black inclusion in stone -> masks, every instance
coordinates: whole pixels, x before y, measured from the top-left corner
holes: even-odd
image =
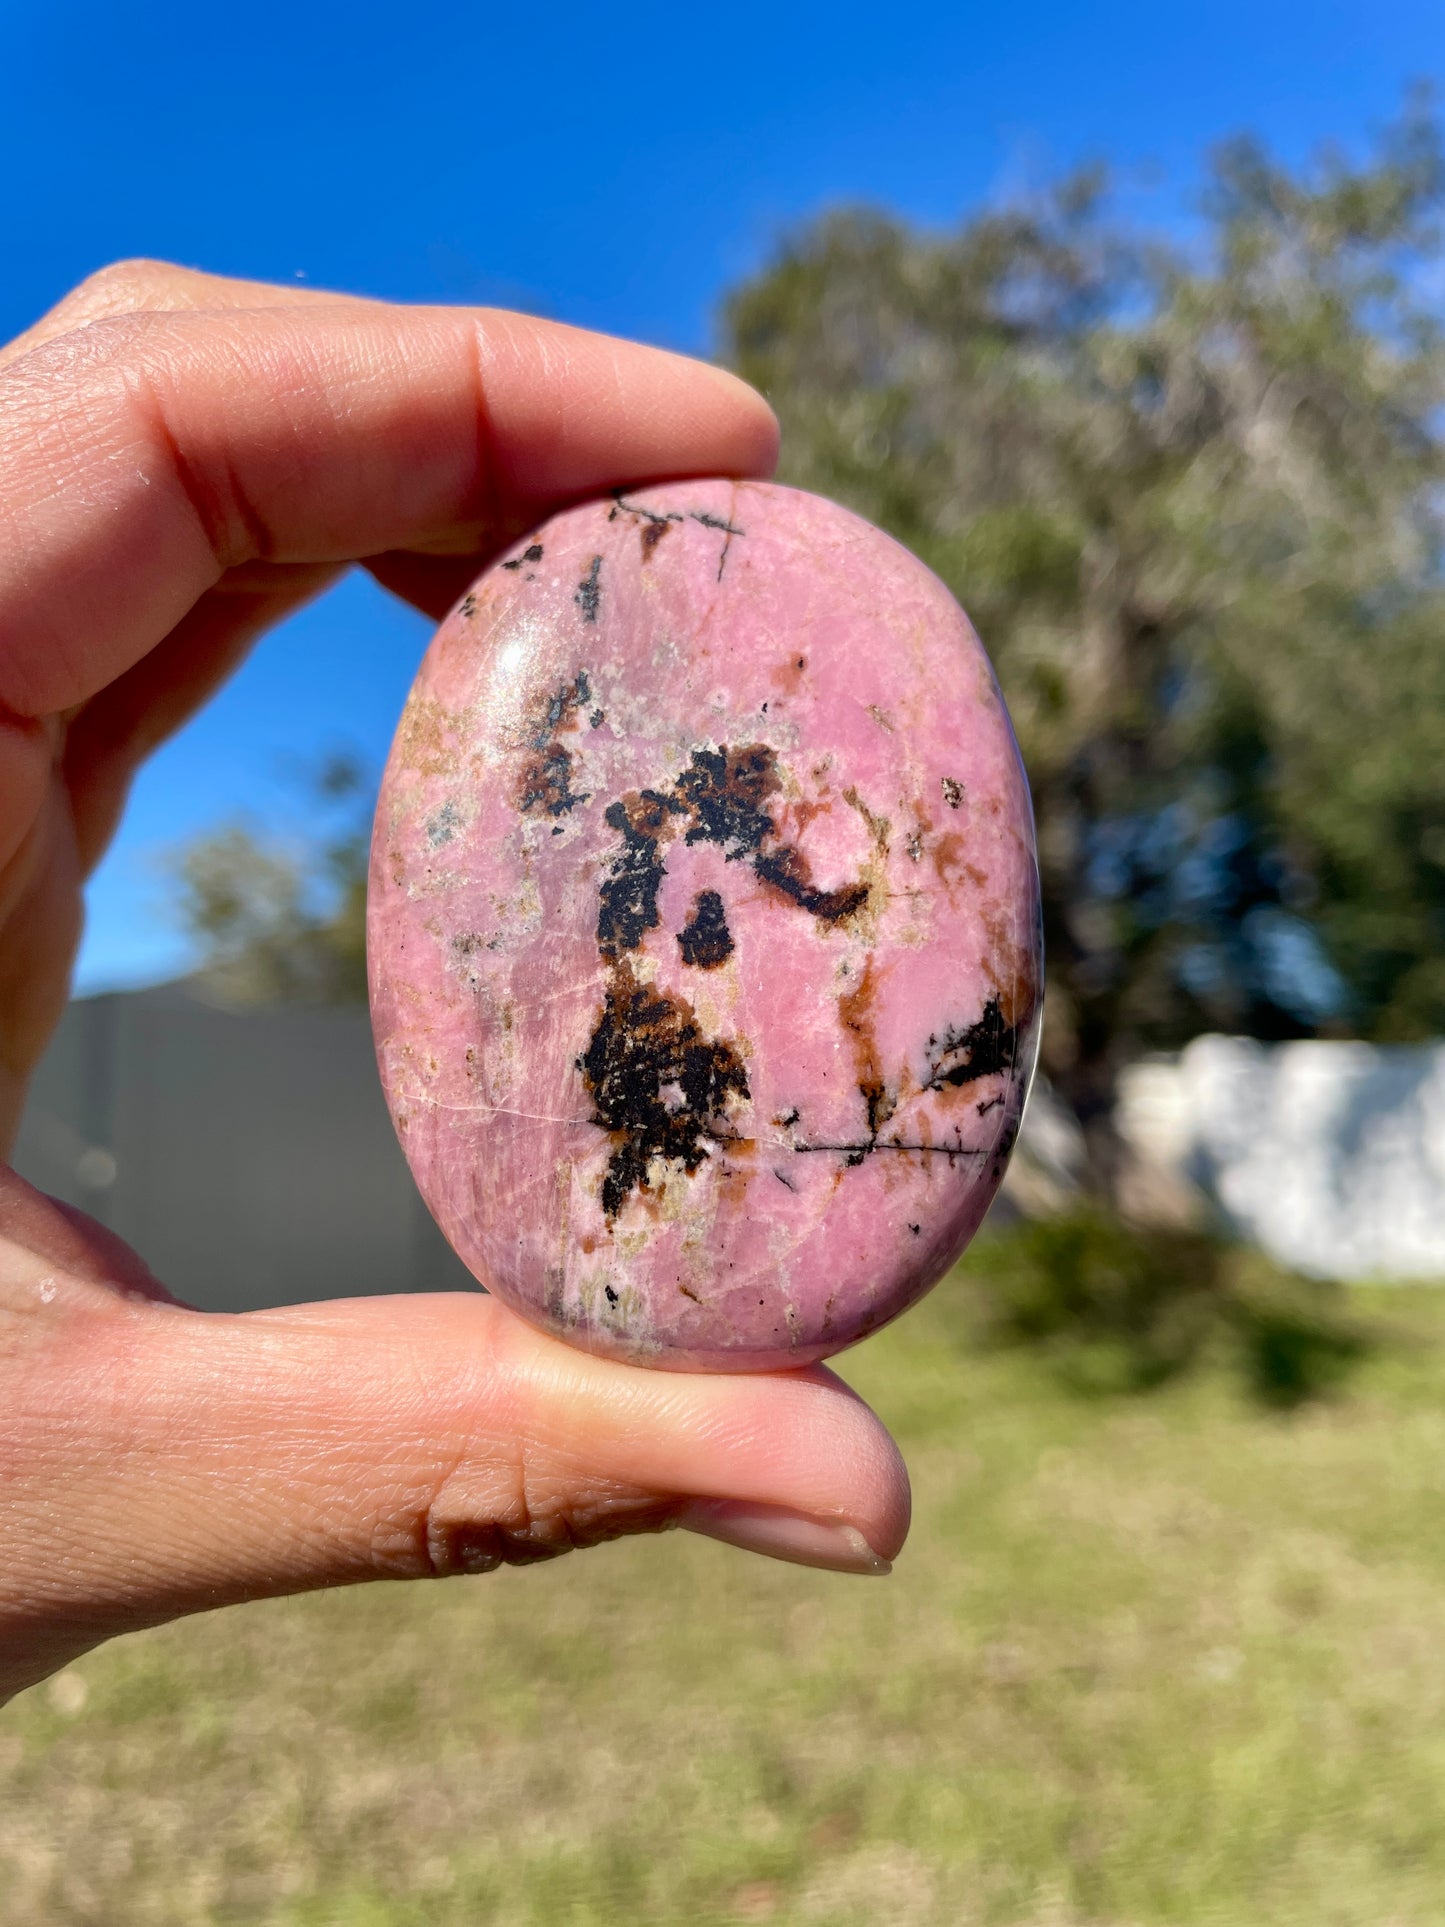
[[[959,1030],[949,1029],[942,1039],[930,1039],[930,1073],[925,1088],[933,1090],[959,1087],[984,1077],[1011,1070],[1016,1062],[1019,1042],[1017,1028],[1005,1022],[997,997],[987,1000],[978,1021]]]
[[[573,790],[573,755],[560,738],[562,734],[577,729],[576,712],[593,701],[590,682],[585,669],[580,669],[571,683],[560,686],[528,721],[528,744],[533,753],[523,767],[517,795],[518,807],[524,814],[562,817],[590,799],[590,793]]]
[[[632,1192],[649,1190],[648,1172],[654,1158],[698,1172],[714,1144],[731,1142],[730,1107],[751,1097],[742,1059],[734,1044],[704,1035],[691,1004],[639,980],[631,959],[661,922],[659,892],[667,871],[664,852],[674,839],[717,847],[727,862],[745,862],[760,882],[823,923],[836,924],[860,911],[869,899],[864,881],[832,891],[814,886],[805,853],[782,841],[768,804],[785,786],[772,747],[756,743],[698,747],[670,784],[627,792],[605,808],[604,819],[618,841],[598,885],[597,944],[608,967],[605,1000],[586,1050],[576,1061],[594,1102],[592,1121],[610,1135],[613,1146],[600,1191],[604,1214],[611,1225]],[[677,939],[686,966],[717,969],[735,950],[720,892],[699,891]],[[561,691],[540,722],[543,736],[592,698],[581,671],[573,685]],[[851,1163],[871,1152],[890,1110],[882,1083],[865,1086],[870,1136]],[[949,1038],[934,1072],[953,1081],[950,1049],[967,1048],[968,1040]],[[595,619],[584,592],[595,586],[596,568],[577,598],[589,620]],[[550,768],[542,767],[536,787],[545,791]]]
[[[575,713],[592,702],[591,684],[585,669],[580,669],[571,683],[560,686],[531,720],[530,740],[534,748],[542,749],[559,730],[576,727]]]
[[[695,968],[714,969],[724,963],[735,948],[727,923],[723,901],[718,891],[704,890],[697,896],[689,918],[677,936],[684,963]]]
[[[688,1002],[637,980],[627,960],[612,971],[603,1009],[585,1051],[577,1062],[594,1105],[594,1121],[611,1136],[613,1148],[601,1189],[601,1204],[608,1221],[614,1220],[633,1190],[648,1190],[648,1168],[654,1157],[675,1162],[691,1174],[708,1158],[710,1145],[724,1129],[729,1102],[751,1095],[741,1058],[727,1041],[705,1037]]]
[[[560,742],[554,741],[524,767],[518,794],[518,806],[524,814],[544,814],[555,817],[566,814],[588,800],[588,794],[574,791],[572,787],[573,760],[570,752]]]
[[[786,845],[773,852],[757,854],[754,859],[754,869],[760,880],[782,893],[799,907],[823,922],[834,924],[856,913],[868,901],[869,889],[865,882],[830,891],[819,890],[812,885],[805,862],[794,847]]]
[[[691,818],[685,839],[689,843],[710,842],[721,846],[729,860],[753,854],[774,831],[774,822],[764,806],[778,786],[775,753],[764,744],[750,744],[740,748],[694,749],[689,766],[676,778],[674,793]]]
[[[600,572],[603,556],[594,554],[587,575],[579,582],[574,599],[586,622],[593,623],[597,621],[601,595]]]
[[[613,857],[610,872],[600,883],[597,939],[600,954],[611,963],[640,945],[647,931],[657,926],[660,920],[656,897],[666,871],[660,851],[660,839],[669,815],[675,812],[676,804],[665,794],[648,790],[631,793],[608,806],[604,820],[620,837],[620,846]]]

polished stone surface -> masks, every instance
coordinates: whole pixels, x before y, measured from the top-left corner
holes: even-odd
[[[736,1370],[800,1365],[843,1348],[911,1304],[958,1256],[992,1199],[1018,1126],[1035,1052],[1041,977],[1037,884],[1027,786],[991,668],[960,608],[932,574],[889,538],[830,502],[773,485],[712,481],[670,484],[569,510],[520,543],[482,577],[438,631],[398,729],[379,802],[368,907],[373,1017],[383,1084],[415,1177],[447,1236],[480,1280],[533,1321],[588,1349],[659,1366]]]

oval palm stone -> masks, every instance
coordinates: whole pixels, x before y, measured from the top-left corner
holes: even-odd
[[[954,1261],[985,1214],[1018,1128],[1035,1052],[1041,973],[1037,880],[1028,789],[992,670],[964,614],[937,579],[894,541],[831,502],[774,485],[708,480],[653,487],[563,512],[492,566],[442,625],[420,671],[393,745],[378,805],[368,903],[372,1006],[382,1082],[415,1179],[448,1239],[478,1278],[527,1319],[587,1349],[654,1366],[734,1370],[791,1367],[837,1352],[906,1308]]]

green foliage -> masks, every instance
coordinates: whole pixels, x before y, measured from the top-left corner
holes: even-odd
[[[1342,1310],[1343,1296],[1336,1288],[1292,1274],[1263,1257],[1203,1233],[1165,1227],[1134,1228],[1090,1204],[1068,1214],[1011,1227],[985,1242],[983,1263],[968,1267],[977,1282],[981,1329],[992,1342],[1034,1348],[1076,1390],[1099,1394],[1150,1390],[1212,1361],[1225,1361],[1253,1395],[1266,1405],[1287,1409],[1338,1387],[1345,1374],[1369,1352],[1376,1336]]]
[[[847,501],[919,552],[964,601],[994,655],[1030,770],[1038,812],[1050,972],[1046,1065],[1083,1115],[1108,1104],[1115,1067],[1140,1047],[1172,1048],[1206,1027],[1279,1037],[1347,1027],[1370,1037],[1416,1037],[1445,1028],[1445,607],[1441,573],[1445,374],[1436,310],[1444,172],[1435,125],[1414,107],[1361,168],[1332,155],[1295,174],[1244,140],[1215,157],[1194,250],[1132,232],[1112,217],[1102,174],[1070,179],[1034,204],[976,216],[951,233],[920,233],[879,212],[836,213],[801,231],[726,308],[730,359],[773,400],[784,425],[783,478]]]
[[[1142,1048],[1173,1048],[1205,1028],[1279,1038],[1320,1032],[1406,1040],[1445,1030],[1445,439],[1445,357],[1437,315],[1445,170],[1433,121],[1413,108],[1361,167],[1331,155],[1296,173],[1246,139],[1217,154],[1204,195],[1201,240],[1189,251],[1115,220],[1102,172],[1070,178],[1033,204],[974,216],[953,233],[918,233],[885,213],[837,213],[802,231],[725,308],[730,359],[771,396],[785,424],[783,477],[851,503],[918,551],[964,600],[994,654],[1026,756],[1039,820],[1049,972],[1045,1067],[1085,1121],[1107,1118],[1117,1068]],[[352,820],[309,845],[281,850],[237,826],[202,841],[179,860],[182,912],[215,993],[237,1002],[362,995],[365,832],[352,771]]]
[[[312,832],[281,845],[237,822],[200,837],[175,852],[171,864],[178,919],[201,956],[196,979],[216,1002],[240,1008],[283,1002],[347,1002],[366,998],[365,911],[372,787],[363,768],[351,755],[333,755],[306,782],[302,810]]]

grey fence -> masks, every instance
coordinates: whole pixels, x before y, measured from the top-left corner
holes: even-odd
[[[72,1002],[35,1080],[13,1162],[31,1183],[91,1213],[131,1243],[177,1296],[207,1310],[243,1310],[316,1298],[476,1287],[431,1220],[405,1166],[381,1095],[365,1009],[287,1009],[239,1014],[216,1010],[179,985]]]

